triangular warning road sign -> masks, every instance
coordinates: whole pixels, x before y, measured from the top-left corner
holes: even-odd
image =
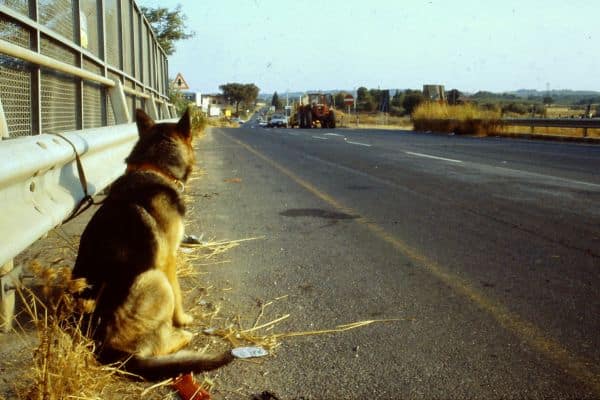
[[[181,73],[178,73],[175,78],[173,82],[174,82],[174,86],[180,90],[189,90],[190,88],[189,86],[183,77]]]

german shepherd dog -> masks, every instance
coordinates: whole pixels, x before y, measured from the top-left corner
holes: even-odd
[[[205,371],[217,368],[233,361],[231,352],[209,356],[181,349],[191,341],[193,334],[181,328],[194,319],[183,311],[181,290],[176,274],[176,255],[184,233],[183,219],[185,211],[182,192],[195,162],[189,114],[187,110],[178,123],[156,123],[140,109],[135,116],[140,138],[126,160],[127,171],[112,184],[108,195],[83,232],[72,278],[85,278],[88,286],[81,297],[95,300],[95,307],[90,320],[91,332],[98,345],[97,355],[101,362],[123,361],[125,369],[144,378],[152,380],[175,376],[181,373]]]

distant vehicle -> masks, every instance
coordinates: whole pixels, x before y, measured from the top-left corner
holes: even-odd
[[[268,122],[267,122],[263,120],[259,121],[259,127],[266,127],[268,126]]]
[[[238,117],[235,117],[231,118],[232,123],[233,122],[237,122],[239,124],[244,124],[246,121]]]
[[[281,114],[274,114],[269,121],[268,126],[271,127],[287,127],[288,125],[288,118],[285,116]]]
[[[295,113],[293,113],[290,123],[291,127],[298,126],[301,128],[314,128],[318,127],[325,128],[335,128],[336,124],[335,113],[333,109],[333,98],[331,94],[313,93],[309,93],[306,100],[306,104],[298,104]]]

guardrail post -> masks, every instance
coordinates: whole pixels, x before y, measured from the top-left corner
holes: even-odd
[[[13,269],[14,264],[12,259],[10,261],[0,267],[0,331],[5,332],[9,332],[12,327],[12,321],[14,314],[15,298],[15,294],[14,290],[6,290],[5,285],[6,277]],[[7,122],[1,101],[0,102],[0,141],[9,137]]]
[[[6,116],[3,110],[1,99],[0,100],[0,140],[4,139],[9,137],[8,131],[8,127],[6,119]]]
[[[163,101],[160,105],[162,116],[163,119],[171,118],[175,118],[175,116],[170,115],[169,107],[167,106],[166,101]]]
[[[122,84],[119,79],[113,79],[115,85],[108,90],[112,106],[116,124],[121,124],[130,123],[131,119],[128,108],[124,91]]]
[[[149,116],[154,120],[158,120],[159,118],[158,111],[156,105],[156,101],[154,95],[151,95],[147,102],[146,100],[147,108],[148,113],[149,111]]]
[[[588,128],[586,127],[584,128],[583,129],[583,136],[584,138],[587,137],[588,132]]]
[[[15,303],[15,290],[11,272],[13,271],[15,261],[11,260],[9,262],[1,266],[0,267],[0,331],[7,333],[12,329],[12,323],[14,315]]]

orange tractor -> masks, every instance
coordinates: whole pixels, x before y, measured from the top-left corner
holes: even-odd
[[[333,97],[331,94],[309,93],[303,99],[297,106],[295,111],[291,119],[291,126],[298,126],[301,128],[315,128],[319,126],[322,128],[335,128],[336,126],[335,113],[333,109]]]

